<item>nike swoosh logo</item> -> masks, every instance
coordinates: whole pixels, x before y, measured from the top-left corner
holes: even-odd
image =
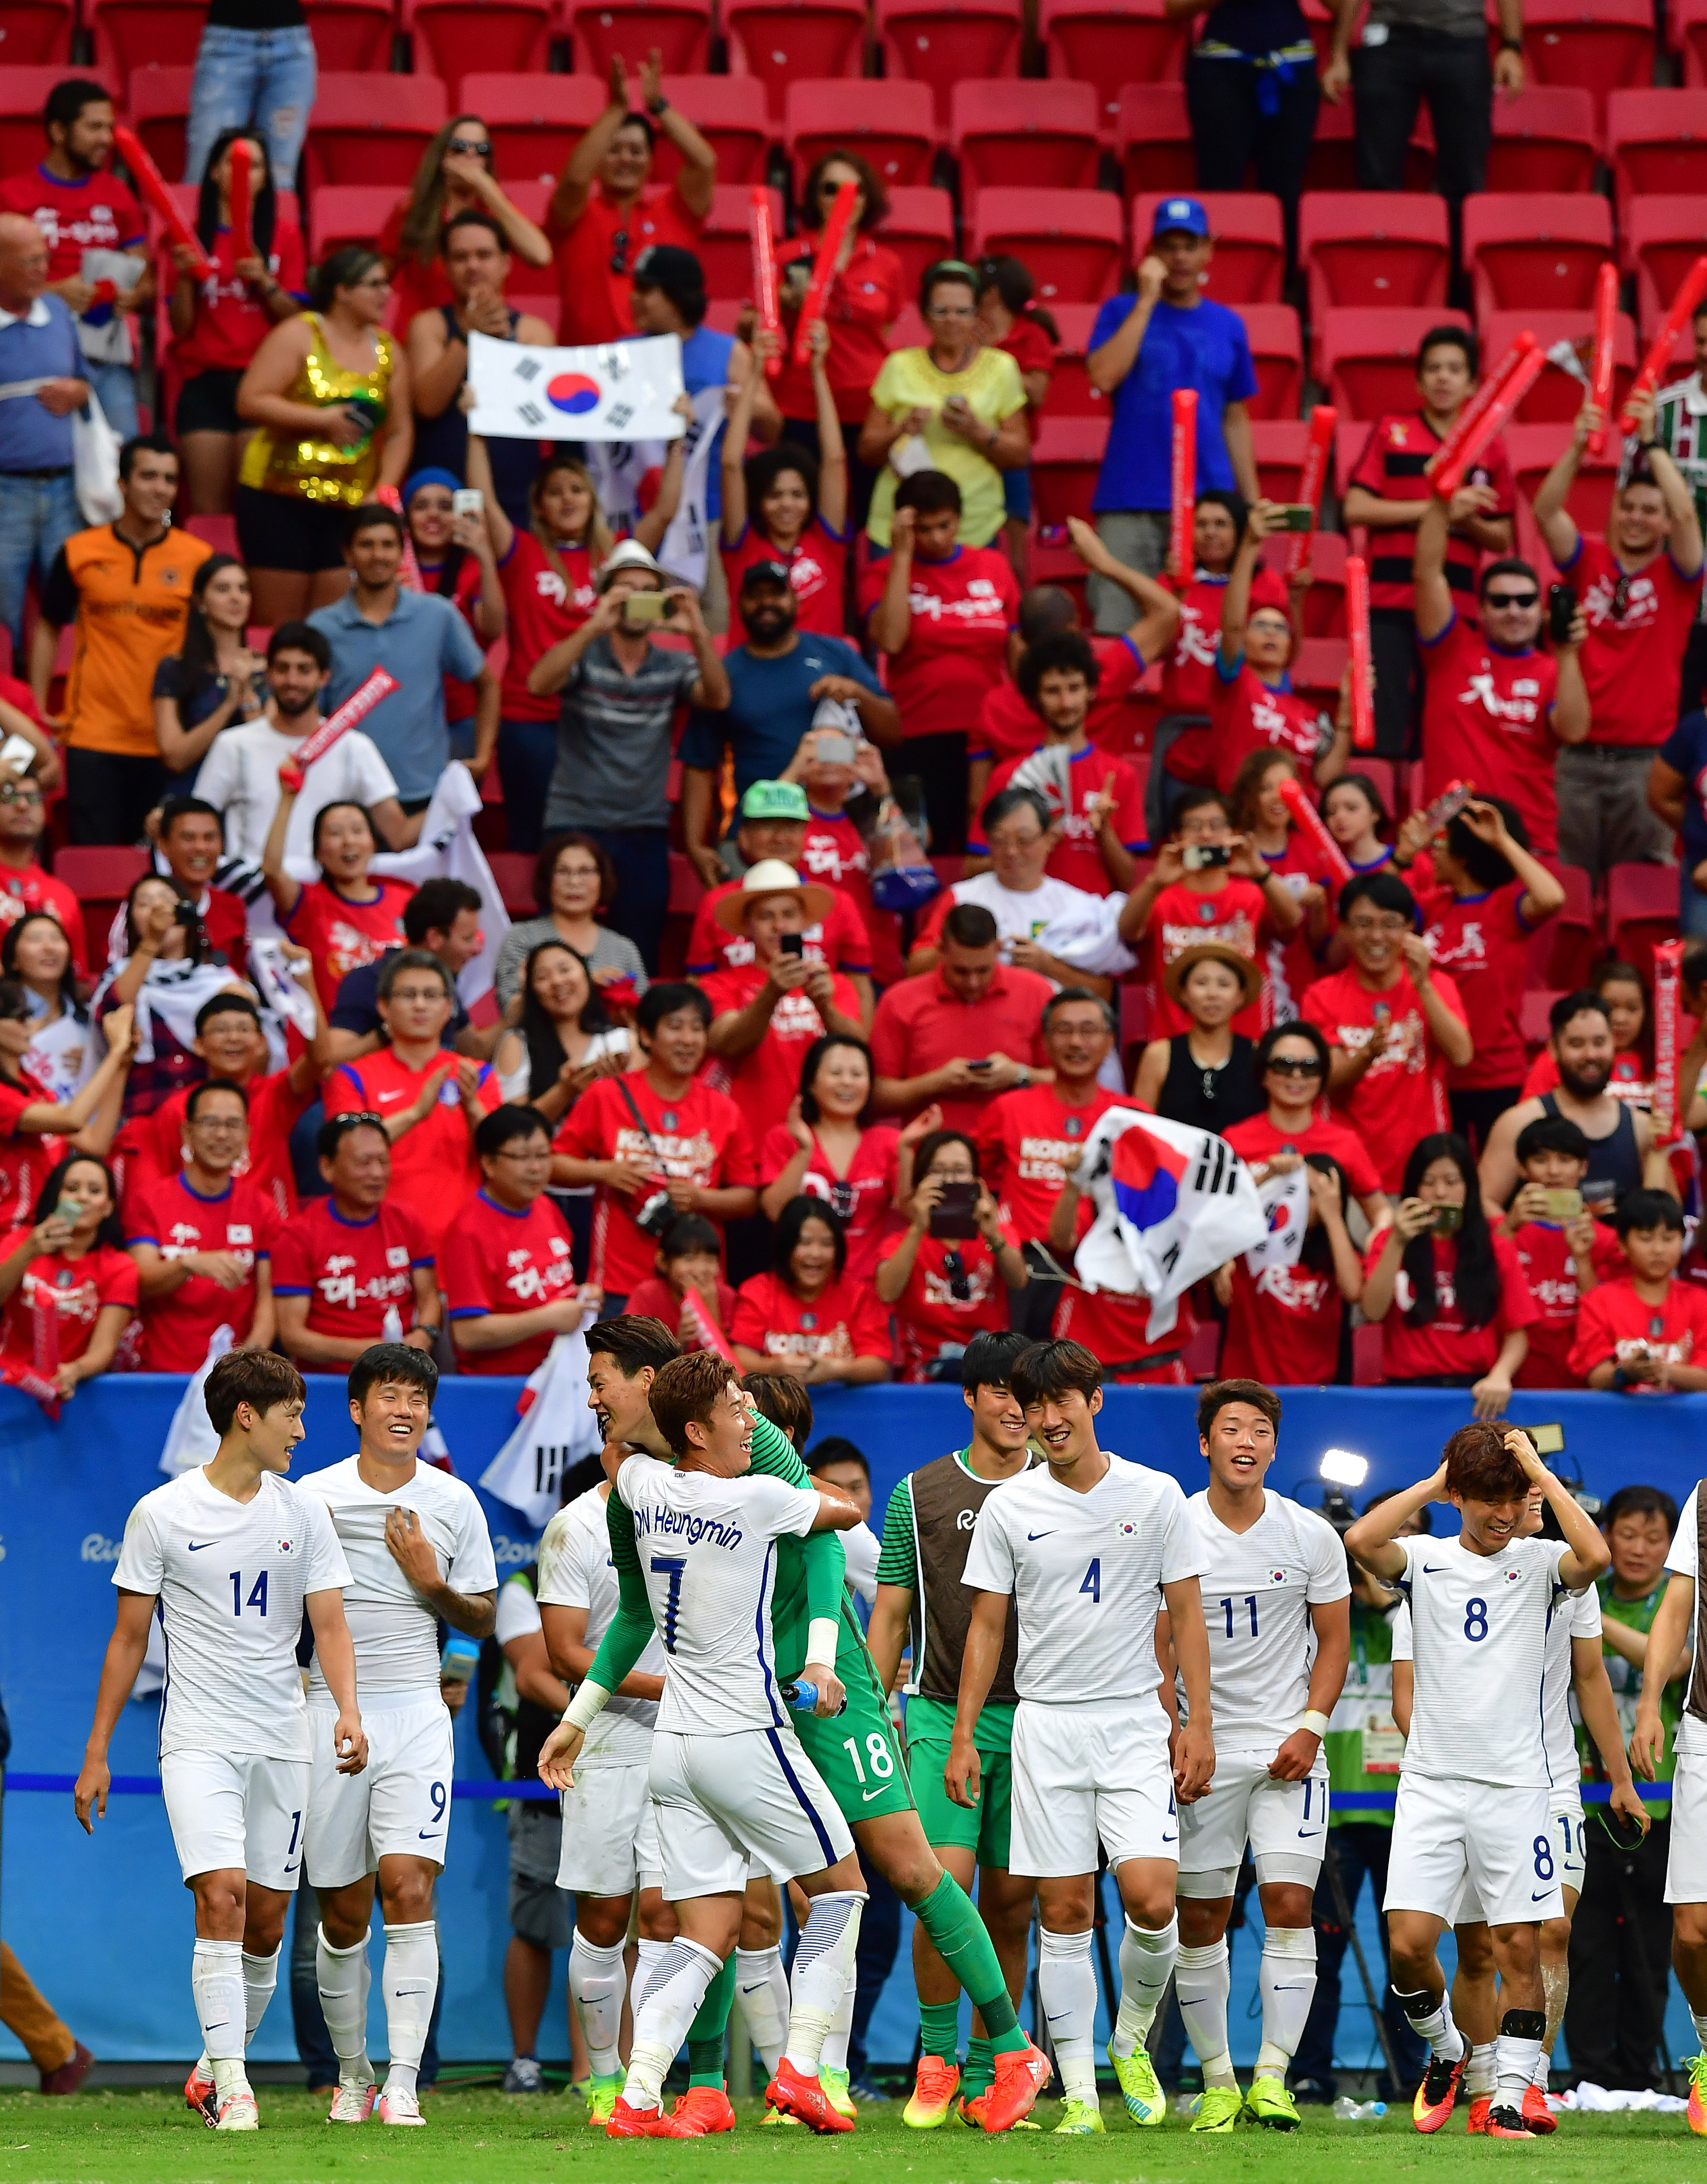
[[[297,1870],[301,1861],[297,1861],[284,1867],[283,1870],[288,1873]]]
[[[862,1802],[869,1802],[877,1795],[882,1794],[883,1787],[887,1786],[881,1786],[877,1788],[868,1790],[863,1793]]]
[[[743,1994],[748,1994],[761,1991],[769,1985],[767,1981],[753,1986],[742,1986],[739,1991]]]
[[[1054,1530],[1043,1533],[1028,1533],[1027,1536],[1028,1541],[1034,1541],[1045,1538],[1054,1535]]]
[[[418,1839],[424,1841],[437,1840],[443,1833],[442,1830],[425,1830],[418,1831]]]
[[[1424,1565],[1422,1568],[1421,1574],[1443,1574],[1445,1566],[1429,1566]]]
[[[219,1543],[215,1542],[188,1542],[187,1546],[189,1552],[198,1552]]]
[[[1532,1895],[1532,1903],[1537,1903],[1543,1900],[1554,1892],[1549,1889]]]
[[[1177,1835],[1165,1835],[1160,1840],[1165,1843],[1170,1843],[1177,1840]]]
[[[1322,1830],[1300,1830],[1297,1833],[1299,1840],[1318,1840]]]

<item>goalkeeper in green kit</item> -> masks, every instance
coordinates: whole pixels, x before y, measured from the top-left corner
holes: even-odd
[[[791,1713],[793,1729],[847,1820],[863,1859],[885,1878],[912,1910],[980,2013],[995,2051],[993,2083],[970,2114],[988,2131],[1009,2130],[1027,2114],[1050,2074],[1048,2062],[1020,2027],[993,1943],[971,1901],[930,1849],[915,1809],[881,1691],[845,1593],[842,1546],[833,1531],[779,1540],[770,1618],[776,1669],[786,1681],[816,1687],[817,1709]],[[653,1375],[680,1348],[661,1321],[625,1315],[588,1330],[590,1400],[609,1446],[642,1451],[670,1462],[670,1450],[650,1416],[649,1391]],[[541,1758],[573,1766],[587,1728],[632,1669],[654,1630],[628,1510],[613,1494],[607,1514],[620,1602],[587,1677]],[[680,2136],[732,2129],[735,2119],[722,2081],[726,2030],[736,1981],[732,1957],[713,1983],[689,2033],[690,2086],[674,2112]],[[784,1433],[755,1415],[750,1468],[804,1486],[808,1471]],[[819,2113],[830,2101],[815,2080],[806,2098],[792,2089],[787,2057],[766,2098],[820,2130],[840,2123]]]

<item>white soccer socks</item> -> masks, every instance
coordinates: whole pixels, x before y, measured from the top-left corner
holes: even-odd
[[[688,2033],[710,1984],[721,1968],[720,1960],[703,1947],[681,1936],[670,1944],[647,1985],[635,2020],[633,2045],[622,2099],[630,2108],[644,2112],[659,2107],[663,2081]]]
[[[385,1925],[386,1946],[382,1977],[390,2059],[386,2083],[386,2090],[413,2095],[417,2092],[417,2075],[436,1997],[439,1975],[439,1953],[435,1923],[431,1919],[423,1922]]]
[[[1146,2040],[1174,1970],[1180,1951],[1176,1915],[1161,1930],[1151,1930],[1135,1925],[1129,1916],[1125,1920],[1119,1955],[1121,1994],[1112,2044],[1115,2055],[1128,2055]]]
[[[1427,2044],[1432,2055],[1448,2063],[1456,2061],[1465,2053],[1465,2043],[1453,2019],[1448,1995],[1443,1992],[1437,2002],[1425,1991],[1405,1993],[1394,1989],[1395,1997],[1419,2037]]]
[[[1544,2012],[1512,2009],[1505,2011],[1494,2046],[1496,2080],[1494,2107],[1510,2109],[1521,2115],[1526,2092],[1532,2084],[1546,2026]]]
[[[1463,2077],[1463,2091],[1472,2101],[1479,2098],[1492,2098],[1496,2085],[1495,2042],[1471,2044]]]
[[[1237,2082],[1230,2055],[1227,2027],[1231,1958],[1224,1935],[1211,1945],[1179,1948],[1175,1974],[1176,1994],[1187,2039],[1201,2066],[1205,2086],[1233,2085]]]
[[[1098,1992],[1092,1958],[1093,1933],[1059,1933],[1041,1929],[1037,1989],[1065,2098],[1097,2104],[1093,2042]]]
[[[857,1990],[857,1974],[851,1974],[843,1986],[842,1997],[824,2042],[820,2054],[820,2070],[827,2069],[846,2073],[848,2052],[851,2038]]]
[[[609,2078],[620,2069],[619,2051],[623,2003],[628,1983],[623,1942],[607,1947],[592,1944],[577,1926],[573,1936],[568,1964],[568,1985],[572,2004],[586,2044],[589,2064],[595,2077]],[[642,1960],[635,1976],[643,1993],[646,1970]],[[660,1958],[664,1946],[653,1944]]]
[[[192,1993],[205,2050],[213,2071],[217,2097],[221,2101],[248,2089],[243,2060],[247,2020],[243,1954],[240,1942],[197,1939],[193,1947],[192,1975]]]
[[[253,2042],[275,1989],[282,1945],[270,1956],[263,1957],[243,1952],[241,1958],[245,1995],[245,2048]]]
[[[806,2076],[815,2076],[820,2069],[825,2041],[838,2013],[844,1990],[854,1981],[859,1925],[866,1898],[863,1891],[831,1892],[812,1899],[809,1918],[800,1934],[793,1965],[790,2013],[785,2050],[786,2059]]]
[[[770,2076],[774,2076],[786,2045],[790,2006],[789,1986],[780,1946],[759,1951],[736,1951],[739,2004],[749,2038]]]
[[[317,1929],[316,1979],[322,2011],[339,2065],[340,2082],[347,2086],[370,2086],[375,2080],[366,2050],[366,2024],[370,1980],[366,1936],[348,1949],[339,1950],[330,1945],[322,1925]]]
[[[1254,2075],[1284,2077],[1303,2035],[1316,1984],[1316,1944],[1313,1928],[1291,1929],[1271,1925],[1267,1928],[1259,1965],[1259,1983],[1261,1999],[1262,2037]]]

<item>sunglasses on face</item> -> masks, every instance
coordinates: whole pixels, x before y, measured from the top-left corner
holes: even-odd
[[[1267,1066],[1268,1072],[1284,1076],[1303,1078],[1320,1076],[1322,1072],[1321,1062],[1313,1056],[1308,1058],[1272,1057]]]
[[[1537,605],[1539,595],[1537,590],[1521,593],[1490,593],[1485,595],[1485,604],[1492,610],[1530,609]]]
[[[8,785],[0,788],[0,805],[41,806],[45,800],[38,790]]]
[[[490,159],[493,148],[491,141],[484,139],[468,139],[454,136],[448,141],[446,150],[452,154]]]

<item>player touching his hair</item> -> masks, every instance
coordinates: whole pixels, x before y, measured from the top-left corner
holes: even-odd
[[[1411,1608],[1415,1701],[1398,1795],[1386,1904],[1395,1994],[1432,2057],[1412,2111],[1419,2131],[1437,2131],[1450,2116],[1466,2061],[1465,2042],[1454,2022],[1436,1947],[1468,1880],[1484,1912],[1506,2003],[1495,2045],[1495,2084],[1487,2133],[1506,2138],[1529,2135],[1522,2111],[1547,2028],[1538,1942],[1542,1921],[1563,1915],[1551,1828],[1552,1777],[1542,1710],[1547,1627],[1563,1595],[1588,1588],[1610,1564],[1604,1538],[1520,1431],[1481,1421],[1461,1428],[1447,1441],[1443,1464],[1431,1478],[1376,1505],[1348,1530],[1346,1546],[1364,1566],[1404,1593]],[[1406,1518],[1426,1503],[1443,1497],[1461,1513],[1458,1540],[1393,1536]],[[1563,1540],[1521,1537],[1533,1486],[1559,1521]]]

